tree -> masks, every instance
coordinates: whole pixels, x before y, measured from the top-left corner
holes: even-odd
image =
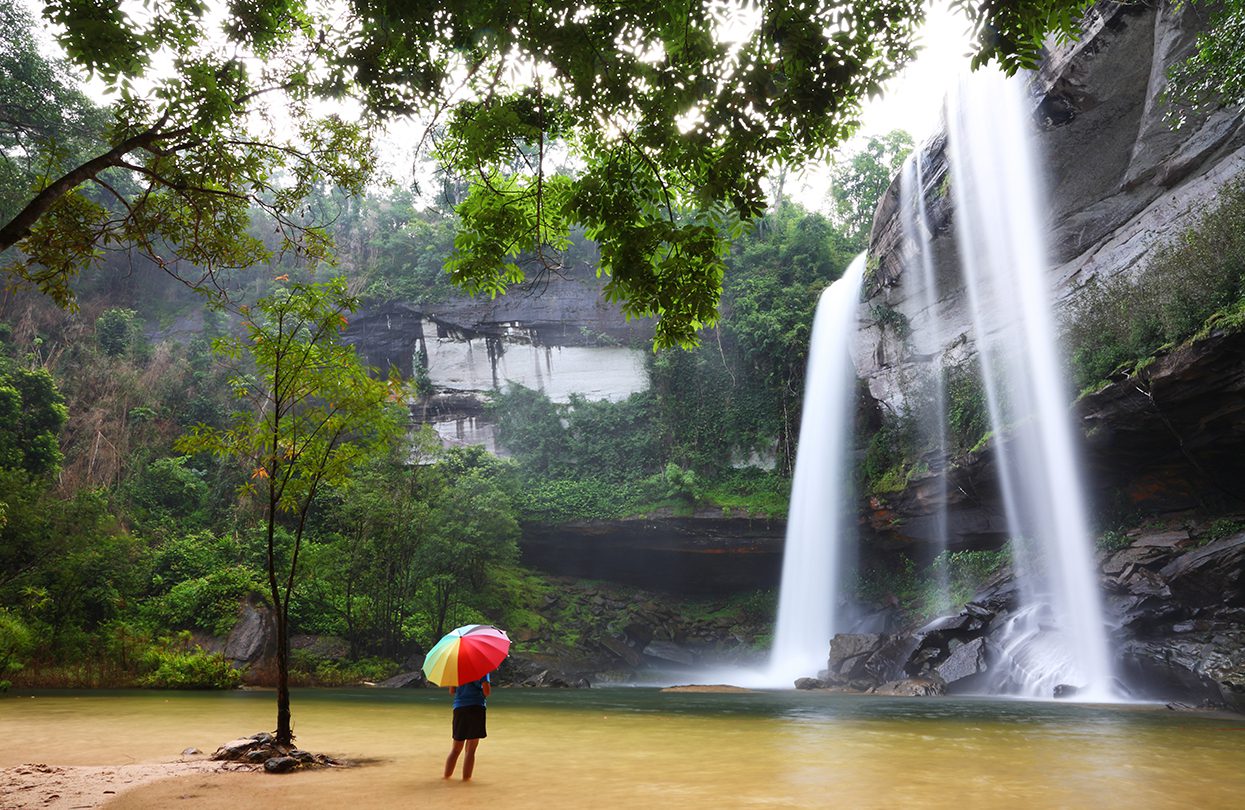
[[[66,306],[72,304],[74,275],[98,260],[104,250],[133,247],[164,270],[205,290],[221,284],[220,271],[248,266],[272,254],[250,231],[252,209],[265,212],[282,238],[281,247],[320,259],[329,251],[322,233],[305,215],[304,200],[326,179],[353,194],[362,190],[372,172],[374,157],[364,127],[333,114],[309,115],[313,74],[322,64],[326,21],[308,12],[303,3],[277,0],[235,4],[221,31],[212,31],[203,19],[209,7],[194,0],[175,0],[150,6],[141,19],[129,16],[119,0],[46,0],[43,14],[59,31],[59,42],[75,65],[106,81],[117,96],[106,117],[68,87],[64,64],[43,60],[33,45],[31,22],[8,0],[4,0],[6,48],[0,52],[0,65],[19,92],[17,104],[3,106],[0,146],[20,144],[25,154],[26,189],[0,225],[0,252],[15,246],[20,250],[7,270]],[[170,71],[152,67],[161,54],[173,54]],[[6,175],[14,174],[13,160],[6,155]],[[65,152],[66,135],[75,149]]]
[[[109,150],[49,181],[0,233],[0,249],[21,242],[20,274],[65,300],[68,279],[104,245],[130,241],[162,263],[168,250],[208,268],[251,262],[260,252],[242,229],[247,204],[267,209],[282,229],[297,230],[298,203],[320,175],[357,190],[370,167],[361,128],[314,112],[310,99],[356,93],[372,121],[418,115],[438,138],[435,153],[450,178],[471,183],[457,211],[462,223],[448,267],[454,280],[473,293],[497,295],[524,278],[527,270],[555,271],[575,225],[599,243],[608,294],[633,316],[656,316],[656,345],[693,344],[697,328],[715,322],[729,238],[763,211],[765,174],[773,164],[795,166],[822,156],[854,131],[861,101],[909,61],[925,4],[916,0],[767,0],[758,4],[656,0],[595,4],[564,0],[455,0],[439,3],[384,3],[350,0],[340,25],[312,14],[301,0],[230,3],[218,44],[203,22],[210,6],[193,0],[152,3],[142,24],[125,17],[118,0],[48,0],[45,10],[72,61],[119,86]],[[998,60],[1008,71],[1037,63],[1047,31],[1073,36],[1089,0],[954,0],[976,26],[976,64]],[[290,139],[257,136],[246,127],[269,94],[281,91],[293,109],[285,120],[301,122]],[[156,52],[177,52],[174,72],[146,95],[137,90]],[[76,189],[92,182],[119,205],[112,213]],[[138,188],[131,194],[105,178],[107,168],[120,169]],[[295,178],[279,187],[275,167],[284,165]],[[550,167],[573,165],[573,176]]]
[[[52,377],[45,369],[26,369],[0,357],[0,468],[22,470],[36,477],[53,478],[59,470],[63,459],[59,446],[58,436],[67,418],[65,402]]]
[[[1190,0],[1190,4],[1217,7],[1205,31],[1198,35],[1195,49],[1188,59],[1171,67],[1166,97],[1172,105],[1171,114],[1178,124],[1183,124],[1190,115],[1205,114],[1219,106],[1238,106],[1245,102],[1245,0],[1226,0],[1213,4],[1200,0]]]
[[[876,207],[914,145],[911,136],[902,130],[894,130],[884,136],[870,137],[864,145],[841,161],[835,163],[832,174],[831,196],[834,204],[836,222],[848,236],[857,252],[867,247]]]
[[[277,741],[287,745],[293,740],[289,701],[289,605],[298,577],[299,555],[309,512],[322,486],[342,483],[361,460],[390,446],[403,427],[397,405],[404,396],[396,378],[385,381],[372,378],[351,347],[340,343],[340,333],[356,303],[346,292],[344,279],[318,284],[297,284],[277,290],[248,311],[245,337],[218,339],[217,352],[237,362],[247,359],[254,365],[254,373],[240,373],[232,379],[235,396],[251,406],[234,413],[232,426],[222,429],[199,424],[178,445],[186,452],[209,452],[244,465],[251,476],[244,490],[259,500],[265,522],[267,582],[276,617],[278,682]],[[278,523],[289,523],[289,547],[278,551]]]

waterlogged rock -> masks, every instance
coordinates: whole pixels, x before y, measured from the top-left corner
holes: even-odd
[[[795,680],[794,685],[797,690],[812,690],[828,688],[831,684],[826,681],[817,678],[807,677],[803,677]]]

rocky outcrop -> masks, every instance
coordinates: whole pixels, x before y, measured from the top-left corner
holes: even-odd
[[[779,579],[786,522],[756,518],[701,517],[582,521],[558,525],[536,524],[524,526],[520,545],[524,564],[558,575],[609,581],[677,594],[719,594],[776,587]]]
[[[1131,696],[1245,710],[1245,531],[1214,539],[1216,532],[1160,529],[1134,532],[1127,547],[1098,555],[1108,620],[1115,628],[1112,637],[1121,692]],[[913,632],[890,634],[839,634],[832,639],[826,670],[819,674],[819,685],[890,694],[992,693],[1009,691],[1008,673],[1023,665],[1028,651],[1040,650],[1047,630],[1037,629],[1019,643],[1008,633],[1018,607],[1016,582],[1009,572],[1002,572],[957,615],[940,618]],[[1055,684],[1051,697],[1074,697],[1083,684]]]

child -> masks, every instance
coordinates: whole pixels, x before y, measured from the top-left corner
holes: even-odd
[[[486,674],[483,678],[454,687],[450,687],[450,693],[454,695],[452,728],[453,744],[445,765],[444,778],[449,779],[453,775],[460,752],[466,749],[462,779],[466,781],[471,779],[474,767],[476,749],[480,740],[486,737],[486,698],[491,692],[490,676]]]

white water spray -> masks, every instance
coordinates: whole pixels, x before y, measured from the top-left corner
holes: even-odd
[[[917,355],[929,358],[926,383],[931,398],[930,407],[920,415],[919,423],[926,439],[932,446],[931,469],[938,474],[939,495],[934,520],[934,540],[936,553],[945,552],[948,548],[947,493],[947,442],[945,381],[940,363],[938,289],[925,201],[922,151],[916,150],[904,165],[900,180],[901,213],[906,239],[916,248],[920,274],[922,314],[920,318],[914,320],[910,337],[913,350]],[[939,570],[939,584],[945,594],[949,589],[946,566]]]
[[[854,260],[842,276],[822,293],[814,318],[805,382],[799,439],[788,514],[778,614],[767,680],[773,685],[789,687],[796,677],[814,675],[826,666],[830,639],[835,629],[841,547],[851,528],[846,518],[852,505],[849,492],[853,477],[847,464],[853,425],[855,377],[849,346],[856,330],[860,291],[866,258],[863,253]]]
[[[1030,152],[1030,119],[1024,105],[1021,78],[1006,79],[995,70],[980,70],[962,82],[949,109],[948,124],[957,235],[997,453],[1001,486],[1025,604],[1012,618],[1004,650],[1011,682],[1004,688],[1047,698],[1058,683],[1076,685],[1080,699],[1111,700],[1111,673],[1102,608],[1095,581],[1089,525],[1072,437],[1068,403],[1053,319],[1039,189]]]

